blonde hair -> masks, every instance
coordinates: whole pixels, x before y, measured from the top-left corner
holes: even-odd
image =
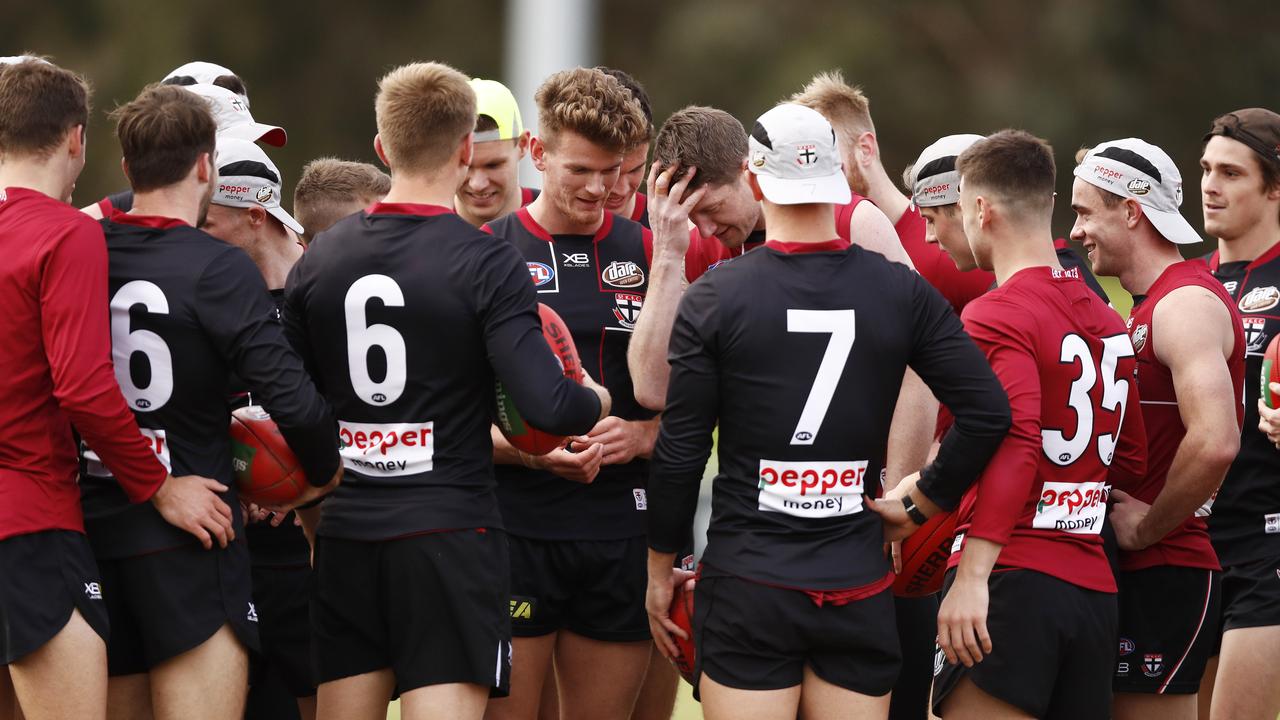
[[[362,207],[378,201],[390,191],[391,178],[376,167],[367,163],[347,161],[327,157],[310,161],[303,169],[302,175],[294,191],[293,209],[295,217],[304,228],[307,240],[331,226],[350,212],[350,208],[357,204]]]
[[[375,104],[377,127],[384,153],[393,169],[419,173],[429,173],[439,168],[457,151],[464,138],[472,132],[476,121],[476,97],[464,74],[445,64],[429,62],[404,65],[391,71],[380,79]]]
[[[539,117],[539,134],[544,144],[553,147],[559,133],[566,131],[573,132],[606,149],[621,153],[649,140],[650,129],[639,101],[618,79],[598,69],[580,67],[555,73],[544,82],[535,94]]]
[[[866,132],[875,132],[869,109],[869,100],[863,93],[860,87],[848,85],[839,69],[820,73],[813,77],[801,91],[792,95],[789,101],[809,107],[822,114],[835,129],[849,139]]]

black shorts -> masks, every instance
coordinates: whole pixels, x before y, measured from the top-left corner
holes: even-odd
[[[708,575],[714,572],[705,566],[695,589],[693,633],[697,656],[695,682],[704,673],[718,683],[735,689],[774,690],[800,685],[806,664],[822,679],[850,691],[880,697],[891,691],[899,673],[901,658],[894,618],[894,602],[891,589],[842,605],[818,605],[802,591],[772,587],[734,577]]]
[[[261,685],[272,672],[278,675],[294,698],[314,696],[316,692],[314,669],[312,665],[310,617],[311,569],[307,566],[296,567],[254,566],[252,570],[253,594],[258,615],[261,650],[250,659],[250,686]]]
[[[1041,719],[1110,718],[1112,698],[1110,670],[1114,658],[1118,610],[1116,595],[1086,589],[1040,572],[1019,569],[993,572],[990,577],[987,625],[993,650],[972,668],[947,662],[940,648],[936,651],[932,707],[937,715],[946,697],[966,676],[982,691]],[[943,601],[955,578],[955,569],[948,571],[943,590]]]
[[[1119,649],[1113,685],[1115,692],[1155,694],[1196,694],[1209,658],[1213,655],[1220,633],[1221,573],[1204,569],[1167,566],[1159,566],[1140,570],[1123,572],[1118,577],[1120,612]]]
[[[644,604],[647,582],[647,542],[644,536],[618,540],[541,540],[512,535],[509,539],[511,556],[511,586],[510,609],[513,634],[518,637],[538,637],[564,629],[592,639],[608,642],[631,642],[649,640],[651,636]]]
[[[224,625],[230,625],[239,640],[252,652],[259,649],[257,610],[252,598],[249,556],[245,541],[239,538],[223,549],[206,550],[195,544],[148,554],[123,558],[98,558],[104,593],[112,630],[107,649],[109,676],[119,676],[146,673],[160,663],[197,647],[214,635]]]
[[[491,688],[491,697],[508,695],[511,657],[507,538],[502,530],[486,529],[435,532],[382,541],[354,541],[321,536],[317,541],[311,615],[312,637],[318,684],[386,668],[393,670],[400,693],[436,684],[471,683]]]
[[[915,598],[894,597],[896,625],[901,647],[902,665],[899,677],[893,689],[888,720],[927,720],[934,665],[934,655],[937,630],[936,622],[939,605],[938,594]]]
[[[100,574],[86,537],[81,533],[68,530],[50,530],[11,537],[0,541],[0,666],[17,661],[42,647],[65,627],[76,608],[105,643],[108,637],[109,621],[101,587]]]
[[[1234,629],[1275,626],[1280,625],[1280,558],[1266,558],[1223,568],[1221,582],[1221,611],[1223,632]]]

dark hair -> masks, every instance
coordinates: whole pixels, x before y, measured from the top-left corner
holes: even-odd
[[[1028,212],[1044,212],[1052,209],[1056,171],[1052,148],[1047,141],[1021,130],[1006,129],[976,142],[960,154],[956,161],[956,168],[960,175],[962,184],[977,186],[996,195]]]
[[[654,157],[663,167],[677,164],[684,168],[696,166],[697,172],[688,185],[690,190],[706,185],[723,185],[734,181],[740,176],[748,150],[747,134],[741,123],[727,112],[712,107],[690,106],[680,110],[667,119],[658,133],[654,144]]]
[[[647,138],[651,141],[654,136],[654,129],[650,98],[645,90],[638,80],[628,73],[622,70],[598,65],[597,69],[617,79],[632,95],[640,105],[648,126]]]
[[[217,127],[207,101],[200,96],[177,86],[154,84],[143,89],[137,98],[112,112],[111,117],[117,122],[117,133],[131,186],[135,192],[145,192],[175,184],[185,178],[201,154],[208,153],[212,157],[215,150]]]
[[[5,155],[46,157],[54,150],[70,130],[77,126],[86,127],[88,122],[90,89],[87,82],[79,75],[36,57],[6,67],[0,74],[0,156]]]

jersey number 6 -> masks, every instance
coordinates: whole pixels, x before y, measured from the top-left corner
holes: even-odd
[[[131,409],[146,412],[158,410],[167,403],[173,393],[173,367],[171,351],[160,335],[148,330],[131,330],[131,310],[139,304],[150,314],[169,314],[167,299],[160,287],[149,281],[136,280],[124,284],[111,299],[110,306],[113,367],[118,384]],[[135,383],[131,367],[131,361],[134,353],[141,353],[146,359],[150,378],[145,388]]]
[[[349,372],[354,392],[365,403],[377,406],[386,406],[399,398],[404,390],[407,374],[406,346],[403,337],[391,326],[383,324],[367,324],[367,305],[371,299],[378,299],[384,307],[403,307],[405,303],[401,287],[391,278],[380,273],[362,277],[351,285],[344,299]],[[376,347],[380,349],[385,359],[386,372],[382,380],[376,381],[370,376],[368,359],[370,351]]]

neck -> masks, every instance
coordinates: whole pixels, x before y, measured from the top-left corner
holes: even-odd
[[[992,233],[989,242],[991,250],[992,267],[997,279],[997,284],[1002,285],[1011,277],[1022,270],[1033,267],[1047,267],[1061,269],[1053,243],[1052,229],[1046,225],[1027,228],[1011,225],[1003,229]]]
[[[284,288],[288,273],[302,254],[302,249],[288,234],[278,227],[276,232],[272,232],[270,238],[246,249],[251,258],[259,269],[269,290],[275,290]]]
[[[836,230],[831,204],[777,205],[764,200],[762,215],[767,217],[766,226],[766,240],[782,241],[792,243],[811,243],[828,242],[838,237]]]
[[[458,185],[456,178],[439,176],[425,177],[400,173],[393,173],[392,184],[388,193],[381,202],[391,204],[424,204],[453,208],[454,195]]]
[[[1176,245],[1157,237],[1154,242],[1147,240],[1139,241],[1142,249],[1135,252],[1127,268],[1118,275],[1122,287],[1132,295],[1145,295],[1157,279],[1172,265],[1183,260]]]
[[[530,214],[537,223],[551,235],[594,235],[600,228],[604,221],[605,212],[602,207],[597,216],[589,222],[579,222],[558,211],[548,198],[548,189],[544,188],[542,193],[527,208]]]
[[[1253,261],[1271,249],[1280,239],[1280,227],[1273,223],[1261,222],[1251,227],[1246,233],[1230,240],[1218,238],[1219,262]],[[1271,217],[1275,220],[1276,214],[1272,213]]]
[[[66,182],[64,176],[52,163],[42,160],[23,158],[15,158],[0,162],[0,189],[8,187],[24,188],[42,193],[56,200],[66,201]]]
[[[877,162],[866,174],[867,190],[867,197],[875,203],[892,223],[896,224],[906,212],[910,204],[909,199],[902,193],[894,182],[889,178],[881,164]]]
[[[637,193],[633,193],[627,202],[622,205],[615,213],[617,215],[624,218],[630,218],[634,212],[637,204]]]
[[[130,214],[136,215],[166,217],[180,220],[194,227],[197,225],[200,213],[201,197],[199,190],[189,186],[185,182],[141,193],[135,192],[133,205]]]

